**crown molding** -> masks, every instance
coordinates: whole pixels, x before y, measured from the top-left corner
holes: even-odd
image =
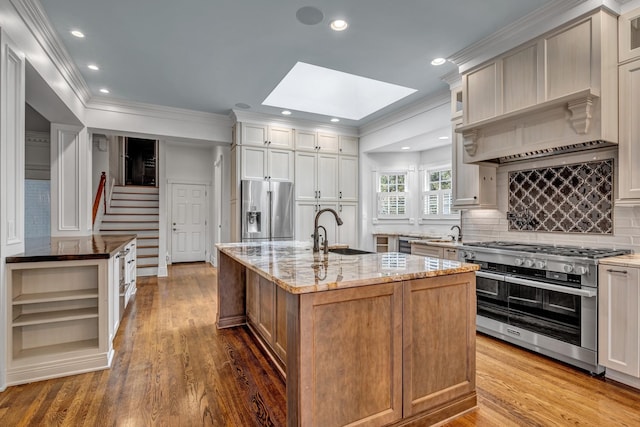
[[[10,0],[25,23],[38,42],[69,85],[85,106],[91,97],[91,93],[85,81],[77,67],[55,31],[38,0]]]
[[[436,93],[423,98],[395,112],[360,127],[360,136],[362,136],[373,133],[390,126],[409,119],[439,107],[450,104],[451,100],[450,92],[448,90]]]
[[[454,70],[440,77],[441,80],[445,82],[449,85],[450,89],[459,88],[462,84],[462,77],[458,70]]]
[[[122,114],[138,115],[156,118],[172,120],[187,121],[218,125],[220,126],[231,127],[232,121],[228,116],[217,114],[185,109],[131,101],[121,99],[100,97],[92,97],[85,107],[88,109],[115,112]]]
[[[295,129],[316,130],[324,130],[350,136],[358,136],[358,129],[354,127],[328,124],[305,119],[294,119],[262,113],[252,112],[232,109],[229,116],[233,123],[242,122],[249,122],[267,125],[271,125],[275,124],[290,127]]]
[[[616,0],[564,0],[551,2],[500,29],[489,36],[470,45],[447,58],[459,67],[459,72],[463,73],[480,64],[558,27],[563,24],[599,8],[604,8],[616,14],[620,13],[620,3]]]

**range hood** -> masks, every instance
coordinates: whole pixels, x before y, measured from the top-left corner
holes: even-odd
[[[462,76],[463,125],[455,129],[462,137],[464,163],[477,164],[499,164],[615,145],[618,141],[618,87],[617,48],[617,18],[606,11],[599,9],[465,72]]]

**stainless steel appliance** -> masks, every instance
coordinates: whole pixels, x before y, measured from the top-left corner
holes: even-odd
[[[598,249],[494,241],[490,242],[465,243],[458,256],[462,261],[479,264],[481,268],[476,274],[477,318],[477,330],[487,334],[554,358],[597,374],[604,372],[604,367],[598,365],[597,350],[597,315],[598,259],[628,253],[628,250]]]
[[[294,205],[293,182],[278,182],[241,180],[241,219],[242,241],[267,240],[292,240],[294,236],[293,211]]]

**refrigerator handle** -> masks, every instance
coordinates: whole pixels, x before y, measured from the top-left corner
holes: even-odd
[[[269,226],[268,232],[269,240],[271,240],[273,236],[273,232],[272,228],[274,212],[273,214],[273,208],[272,191],[269,190],[267,191],[269,203],[269,221],[268,228]]]

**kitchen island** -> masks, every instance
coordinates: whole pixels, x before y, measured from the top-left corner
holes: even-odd
[[[109,368],[113,357],[113,340],[127,301],[135,291],[135,249],[136,235],[92,235],[73,237],[50,237],[26,240],[24,253],[7,257],[7,359],[8,363],[7,384],[12,385]]]
[[[354,424],[370,426],[403,425],[417,422],[421,425],[429,425],[460,415],[476,406],[475,373],[475,264],[396,253],[348,255],[313,253],[310,244],[298,242],[266,242],[218,244],[218,329],[247,325],[285,376],[287,389],[287,425],[292,426],[337,426]]]

